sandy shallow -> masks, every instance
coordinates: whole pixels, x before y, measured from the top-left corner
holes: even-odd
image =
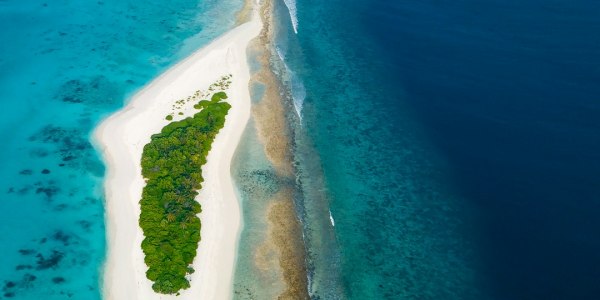
[[[232,297],[232,284],[239,234],[241,227],[240,205],[231,179],[230,166],[233,155],[250,115],[250,97],[248,85],[250,77],[246,54],[247,44],[261,31],[262,23],[257,15],[250,21],[235,28],[167,71],[134,96],[125,108],[107,118],[94,132],[95,144],[102,154],[107,166],[105,186],[108,251],[104,271],[103,294],[105,299],[140,299],[144,300],[161,299],[227,299]],[[196,272],[191,275],[191,288],[181,292],[181,296],[158,295],[151,290],[151,282],[144,276],[147,268],[143,260],[144,256],[140,246],[144,236],[138,224],[140,210],[138,202],[144,185],[140,163],[143,146],[149,142],[151,135],[159,132],[168,122],[164,117],[173,112],[173,104],[179,99],[192,95],[198,90],[204,90],[222,76],[233,74],[231,86],[227,91],[232,108],[227,117],[225,126],[216,137],[203,170],[205,181],[197,199],[202,206],[203,211],[200,215],[202,226],[198,254],[193,263]],[[183,116],[175,115],[174,121],[190,116],[195,112],[191,102],[182,107]]]

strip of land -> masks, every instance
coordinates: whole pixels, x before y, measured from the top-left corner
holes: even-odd
[[[232,283],[240,225],[240,207],[230,175],[230,162],[250,115],[249,74],[246,51],[249,41],[258,35],[262,26],[261,19],[255,15],[250,21],[235,28],[167,71],[134,96],[125,108],[106,119],[96,130],[94,138],[107,166],[105,187],[108,250],[104,273],[103,293],[105,299],[231,299]],[[232,106],[227,116],[224,128],[217,135],[202,172],[205,181],[197,199],[202,206],[201,221],[201,239],[193,266],[195,272],[190,276],[191,288],[181,291],[180,296],[156,294],[152,289],[152,283],[145,275],[147,268],[141,248],[141,243],[144,237],[138,224],[140,212],[139,202],[145,182],[142,176],[140,163],[143,147],[150,142],[150,137],[170,122],[164,118],[171,114],[176,121],[192,115],[198,111],[192,107],[196,102],[182,103],[177,101],[206,88],[226,74],[232,74],[231,85],[227,91],[228,101]]]

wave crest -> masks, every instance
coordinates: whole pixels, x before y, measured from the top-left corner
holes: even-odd
[[[297,34],[298,32],[298,23],[297,12],[296,1],[294,0],[284,0],[285,5],[288,9],[290,16],[294,32]]]
[[[285,69],[288,80],[294,107],[297,114],[300,119],[302,119],[302,110],[305,98],[306,98],[306,90],[302,80],[294,71],[292,71],[285,61],[285,54],[282,49],[278,46],[276,46],[275,49]]]

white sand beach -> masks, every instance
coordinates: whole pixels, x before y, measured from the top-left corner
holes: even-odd
[[[235,28],[167,71],[134,96],[125,108],[107,118],[94,133],[95,142],[107,165],[107,171],[105,185],[108,250],[104,273],[103,294],[105,299],[127,300],[178,299],[229,299],[232,295],[232,284],[239,233],[241,229],[241,212],[230,174],[230,165],[233,155],[250,115],[249,70],[245,51],[250,40],[257,36],[263,26],[256,12],[251,21]],[[145,277],[146,267],[141,247],[143,235],[138,223],[140,208],[138,203],[145,183],[141,175],[140,161],[143,148],[150,140],[151,135],[160,132],[161,128],[170,123],[164,118],[173,112],[172,108],[175,101],[194,94],[195,90],[205,90],[222,76],[233,74],[231,87],[227,91],[232,108],[226,118],[225,126],[218,134],[203,169],[205,181],[197,199],[203,207],[200,216],[202,224],[201,239],[193,267],[196,271],[191,277],[191,288],[182,291],[180,296],[155,294],[151,287],[152,283]],[[174,120],[178,120],[197,112],[192,107],[193,103],[187,103],[183,109],[184,116],[174,115]]]

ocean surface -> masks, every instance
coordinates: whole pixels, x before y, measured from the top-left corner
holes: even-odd
[[[275,53],[286,63],[281,72],[292,96],[287,100],[302,120],[294,125],[294,148],[298,177],[297,184],[303,195],[298,202],[309,254],[310,292],[315,299],[597,299],[600,294],[600,53],[600,2],[589,0],[559,1],[519,0],[488,1],[278,0],[277,16],[280,24]]]
[[[591,0],[553,1],[527,0],[489,1],[275,0],[277,31],[271,59],[288,91],[286,98],[296,172],[295,199],[306,242],[309,290],[314,299],[597,299],[600,292],[600,104],[600,2]],[[235,12],[242,7],[242,0],[148,1],[32,1],[0,0],[0,131],[2,166],[0,170],[0,273],[1,299],[99,299],[106,243],[102,191],[104,167],[89,138],[94,127],[104,117],[122,107],[129,96],[174,63],[233,26]],[[234,177],[247,180],[237,181],[247,218],[239,249],[255,246],[266,233],[266,202],[252,201],[271,197],[280,186],[250,124],[236,155]],[[252,278],[254,252],[240,252],[236,274],[237,298],[270,297],[276,294],[276,273],[268,278]],[[252,86],[253,101],[259,98],[264,87]]]
[[[242,7],[242,1],[203,0],[147,1],[114,0],[88,1],[62,0],[58,1],[4,0],[0,3],[0,94],[2,108],[0,112],[0,156],[2,160],[0,172],[0,243],[2,250],[0,257],[0,299],[101,299],[102,264],[105,258],[105,233],[102,183],[104,167],[90,140],[92,130],[102,118],[122,107],[129,96],[167,68],[233,26],[236,12]]]

